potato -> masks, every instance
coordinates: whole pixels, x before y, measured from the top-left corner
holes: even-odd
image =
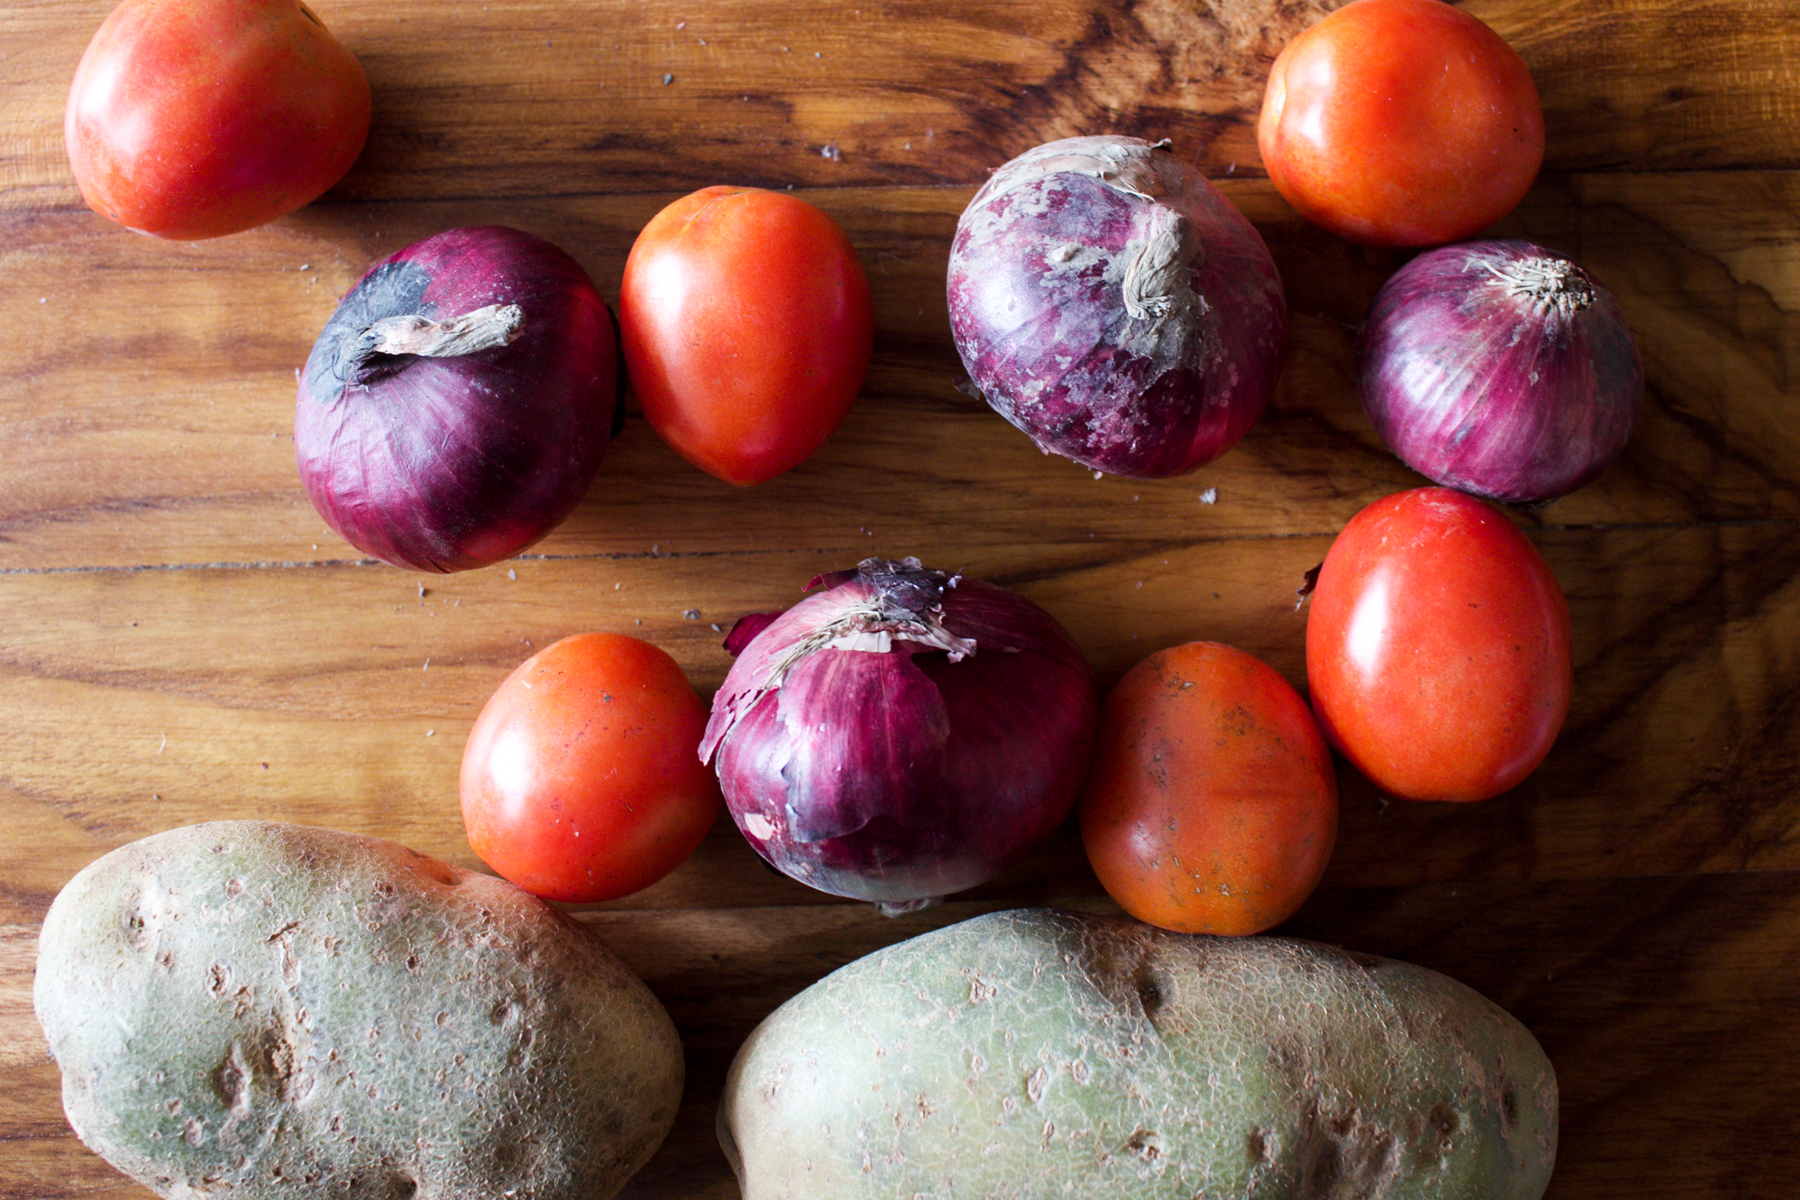
[[[1530,1033],[1496,1006],[1457,982],[1418,967],[1273,936],[1237,939],[1174,934],[1125,920],[1039,909],[980,917],[871,954],[828,976],[778,1008],[751,1035],[733,1062],[720,1111],[720,1135],[747,1199],[896,1197],[947,1200],[1128,1197],[1132,1200],[1538,1198],[1548,1182],[1557,1143],[1557,1089],[1551,1065]]]
[[[684,1080],[680,1041],[671,1020],[648,989],[582,925],[515,887],[376,839],[308,827],[249,821],[207,823],[158,834],[113,851],[78,873],[51,905],[41,936],[33,1003],[63,1077],[65,1112],[80,1139],[122,1171],[166,1197],[347,1197],[432,1200],[586,1200],[613,1195],[659,1146],[674,1119]]]

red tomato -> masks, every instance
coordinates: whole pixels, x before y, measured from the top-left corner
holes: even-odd
[[[641,890],[666,875],[690,855],[713,824],[721,802],[715,778],[697,755],[708,712],[673,658],[658,648],[622,634],[588,633],[564,638],[527,659],[502,683],[478,716],[465,747],[460,784],[462,811],[470,847],[498,874],[536,895],[558,901],[599,902]]]
[[[77,67],[65,115],[65,144],[83,198],[92,209],[129,228],[170,239],[210,238],[245,230],[287,214],[316,198],[343,176],[360,153],[370,123],[371,93],[361,65],[299,0],[123,0],[99,27]]]
[[[822,211],[791,194],[717,185],[686,196],[659,212],[639,234],[625,265],[620,302],[621,337],[631,384],[649,423],[669,444],[692,463],[729,482],[744,485],[765,481],[803,462],[839,425],[862,385],[873,347],[873,308],[866,276],[842,230]]]
[[[1257,128],[1264,167],[1280,192],[1302,216],[1352,241],[1376,246],[1421,246],[1457,241],[1478,232],[1512,210],[1535,181],[1546,144],[1540,101],[1529,71],[1516,52],[1485,23],[1443,0],[1354,0],[1292,39],[1273,63]]]
[[[1091,863],[1103,886],[1125,911],[1140,920],[1179,932],[1240,935],[1268,929],[1290,916],[1316,887],[1335,843],[1338,814],[1337,788],[1331,754],[1305,702],[1278,672],[1244,651],[1214,642],[1195,642],[1156,653],[1134,667],[1109,694],[1103,707],[1096,762],[1080,807],[1081,834]]]
[[[1545,758],[1566,717],[1572,685],[1570,618],[1565,598],[1537,549],[1502,513],[1480,500],[1447,488],[1422,488],[1387,497],[1363,509],[1340,533],[1322,565],[1312,597],[1306,637],[1307,674],[1314,708],[1328,739],[1377,786],[1394,796],[1417,800],[1475,801],[1496,795],[1521,782]]]

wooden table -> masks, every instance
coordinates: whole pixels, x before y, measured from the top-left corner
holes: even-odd
[[[907,553],[1021,590],[1065,622],[1107,686],[1150,650],[1199,637],[1237,643],[1303,683],[1301,579],[1356,510],[1420,480],[1384,451],[1361,414],[1349,375],[1352,330],[1400,255],[1356,248],[1301,223],[1261,175],[1252,126],[1272,55],[1330,3],[902,0],[502,0],[476,5],[320,0],[315,10],[367,65],[375,124],[360,163],[326,199],[264,229],[203,244],[161,243],[114,228],[82,207],[61,149],[60,118],[72,67],[110,0],[27,0],[0,18],[0,1008],[0,1197],[145,1196],[72,1137],[28,998],[38,924],[59,886],[103,851],[163,828],[219,817],[283,818],[387,836],[470,867],[456,800],[462,742],[482,701],[532,648],[587,628],[633,632],[670,650],[707,695],[728,668],[720,631],[743,613],[786,606],[815,572]],[[1543,768],[1512,793],[1471,807],[1389,803],[1345,767],[1341,840],[1324,885],[1283,931],[1419,962],[1476,986],[1535,1030],[1562,1080],[1562,1149],[1551,1197],[1786,1197],[1800,1175],[1800,185],[1800,8],[1776,2],[1470,0],[1532,67],[1546,107],[1548,162],[1526,203],[1498,228],[1573,254],[1617,294],[1641,342],[1648,407],[1621,461],[1579,493],[1519,521],[1550,562],[1573,608],[1576,693],[1565,731]],[[685,465],[633,412],[586,501],[562,528],[516,561],[447,578],[364,561],[321,523],[299,488],[291,438],[295,372],[336,300],[378,256],[456,224],[511,223],[569,249],[612,300],[636,230],[674,196],[716,181],[794,188],[845,225],[873,281],[878,325],[875,363],[853,414],[813,460],[771,484],[739,491]],[[988,169],[1043,139],[1104,131],[1169,138],[1260,225],[1286,280],[1293,319],[1280,395],[1238,449],[1189,477],[1150,483],[1104,478],[1050,457],[961,391],[942,298],[947,246],[958,214]],[[676,1131],[627,1196],[724,1198],[737,1194],[710,1130],[726,1062],[750,1026],[790,994],[862,952],[1006,905],[1106,903],[1067,830],[998,882],[901,920],[810,892],[767,871],[723,817],[694,859],[645,893],[581,913],[661,995],[685,1035],[691,1082]]]

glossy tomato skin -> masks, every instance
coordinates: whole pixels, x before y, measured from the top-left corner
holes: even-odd
[[[674,659],[654,645],[623,635],[587,632],[562,639],[527,659],[502,683],[479,714],[465,747],[459,787],[465,828],[472,850],[501,876],[545,899],[584,903],[613,899],[648,887],[688,858],[710,829],[722,804],[716,781],[696,752],[709,713]]]
[[[1098,879],[1125,911],[1143,921],[1178,932],[1232,935],[1253,934],[1277,925],[1297,910],[1321,879],[1335,842],[1338,820],[1337,785],[1331,753],[1305,701],[1279,673],[1246,651],[1214,642],[1195,642],[1157,652],[1138,664],[1112,689],[1103,705],[1096,763],[1078,810],[1082,839]]]
[[[367,78],[356,59],[299,0],[122,0],[97,30],[77,68],[65,114],[65,145],[84,200],[92,209],[128,228],[168,239],[189,240],[222,236],[264,224],[315,199],[344,175],[360,153],[370,124],[371,98]]]
[[[1565,597],[1535,546],[1499,510],[1471,496],[1445,488],[1421,488],[1380,499],[1355,516],[1331,545],[1311,596],[1306,638],[1307,677],[1314,709],[1327,738],[1356,768],[1389,795],[1412,800],[1477,801],[1516,786],[1545,759],[1565,720],[1572,688],[1570,617]]]
[[[873,349],[873,304],[865,273],[844,233],[826,213],[789,193],[716,185],[688,195],[659,212],[640,233],[626,261],[620,300],[621,337],[630,382],[649,424],[682,456],[717,477],[741,486],[764,482],[803,462],[839,426],[861,387]]]
[[[1354,0],[1293,38],[1272,65],[1258,126],[1258,141],[1265,169],[1283,197],[1307,219],[1354,242],[1389,247],[1437,245],[1469,237],[1511,212],[1529,189],[1542,163],[1545,141],[1540,100],[1528,69],[1516,52],[1484,22],[1443,0]]]

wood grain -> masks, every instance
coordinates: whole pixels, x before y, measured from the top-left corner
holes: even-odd
[[[375,89],[377,120],[362,160],[326,199],[268,227],[212,243],[164,244],[117,230],[81,207],[59,143],[68,75],[111,0],[37,0],[0,14],[0,716],[0,1200],[148,1197],[74,1140],[29,1002],[37,926],[58,888],[99,853],[160,828],[217,817],[270,816],[374,833],[478,869],[461,833],[455,782],[465,733],[494,685],[532,650],[577,629],[617,628],[668,648],[704,695],[724,678],[723,632],[742,614],[786,606],[815,572],[902,553],[1017,588],[1064,621],[1107,686],[1151,649],[1199,637],[1237,643],[1304,683],[1302,577],[1367,502],[1422,481],[1386,452],[1362,416],[1350,375],[1354,327],[1402,254],[1353,248],[1301,222],[1261,176],[1252,129],[1269,60],[1331,0],[818,1],[504,0],[446,10],[405,0],[320,0],[318,14],[362,57]],[[1469,806],[1393,803],[1341,766],[1342,828],[1325,884],[1283,931],[1411,960],[1459,977],[1519,1015],[1547,1046],[1563,1084],[1563,1145],[1549,1200],[1778,1200],[1800,1165],[1800,425],[1800,13],[1774,0],[1467,0],[1526,57],[1546,105],[1546,173],[1498,229],[1573,254],[1619,297],[1646,360],[1647,406],[1623,458],[1591,485],[1542,511],[1511,513],[1545,555],[1571,602],[1578,686],[1564,733],[1541,769],[1507,796]],[[520,558],[480,572],[427,578],[362,559],[312,513],[292,466],[295,373],[340,294],[379,256],[457,224],[512,223],[568,248],[611,300],[636,230],[678,194],[719,181],[794,187],[844,225],[870,277],[877,306],[876,362],[851,417],[809,463],[757,489],[733,489],[683,464],[632,410],[592,492],[567,523]],[[990,168],[1041,139],[1106,130],[1169,138],[1257,223],[1283,272],[1291,313],[1280,393],[1248,438],[1219,461],[1175,481],[1106,479],[1041,453],[959,386],[942,279],[956,217]],[[657,990],[682,1028],[692,1082],[675,1132],[627,1200],[723,1200],[736,1194],[711,1126],[726,1063],[759,1017],[830,969],[903,936],[1006,905],[1109,907],[1068,827],[1001,878],[925,913],[890,921],[774,875],[722,815],[695,857],[650,890],[579,913]]]
[[[989,1],[710,0],[624,0],[572,8],[558,0],[513,0],[455,7],[453,15],[375,0],[329,0],[317,13],[365,65],[377,112],[365,154],[334,196],[376,202],[686,190],[716,182],[799,187],[974,186],[990,168],[1038,142],[1077,131],[1168,138],[1211,174],[1260,170],[1253,127],[1269,62],[1292,35],[1338,4],[1325,0],[1050,0],[1025,6]],[[1659,0],[1573,4],[1555,0],[1471,0],[1465,6],[1510,40],[1532,70],[1545,106],[1550,171],[1795,167],[1789,129],[1800,114],[1800,37],[1786,3]],[[37,209],[78,203],[59,139],[68,78],[109,0],[17,5],[0,15],[1,207]]]
[[[7,877],[18,893],[0,901],[5,919],[28,920],[73,871],[101,850],[168,825],[170,812],[275,817],[381,833],[403,828],[416,848],[478,868],[462,840],[455,797],[462,742],[481,700],[533,649],[580,628],[626,629],[670,649],[708,692],[729,667],[720,632],[745,613],[783,607],[812,573],[848,562],[809,551],[750,555],[672,554],[645,561],[542,560],[430,582],[380,566],[217,568],[0,577],[0,604],[18,626],[0,688],[19,765],[0,776],[0,811],[36,852]],[[1343,773],[1344,823],[1330,878],[1341,885],[1800,868],[1800,841],[1792,826],[1800,624],[1800,532],[1787,522],[1614,529],[1540,528],[1537,540],[1571,600],[1580,688],[1551,759],[1504,801],[1474,806],[1388,805],[1351,771]],[[1247,647],[1303,686],[1304,611],[1295,611],[1295,588],[1330,544],[1327,535],[1139,544],[1056,565],[1045,551],[967,555],[963,570],[1016,587],[1058,616],[1088,652],[1104,685],[1154,648],[1203,637]],[[782,881],[764,877],[742,841],[723,825],[690,864],[634,903],[715,908],[767,904]],[[1059,843],[1037,868],[1079,866],[1079,848]]]
[[[440,229],[487,220],[518,225],[567,247],[612,298],[634,233],[667,195],[568,201],[317,207],[272,227],[221,242],[169,245],[102,228],[92,215],[0,215],[0,264],[14,284],[0,298],[15,368],[0,379],[0,426],[15,484],[0,494],[0,570],[344,561],[348,550],[310,511],[292,466],[293,376],[339,297],[376,258]],[[647,554],[653,546],[703,554],[783,544],[858,553],[873,531],[893,548],[928,545],[937,529],[996,543],[1128,541],[1144,527],[1217,536],[1333,532],[1366,502],[1419,480],[1386,452],[1362,415],[1349,374],[1352,332],[1398,255],[1357,250],[1295,221],[1266,183],[1227,184],[1227,191],[1263,228],[1288,286],[1292,325],[1281,387],[1272,409],[1235,451],[1196,473],[1170,482],[1094,481],[1065,460],[1047,459],[955,385],[963,376],[949,337],[943,285],[948,239],[969,192],[937,189],[807,193],[849,230],[875,284],[878,354],[863,396],[842,429],[810,463],[762,488],[740,491],[689,469],[638,420],[629,421],[586,504],[535,553],[556,556]],[[1537,518],[1558,523],[1791,520],[1800,514],[1800,436],[1791,417],[1798,337],[1794,230],[1765,223],[1800,200],[1789,174],[1585,176],[1544,182],[1503,228],[1575,255],[1618,295],[1647,359],[1648,407],[1623,458],[1605,477]],[[961,520],[973,502],[984,521]]]

